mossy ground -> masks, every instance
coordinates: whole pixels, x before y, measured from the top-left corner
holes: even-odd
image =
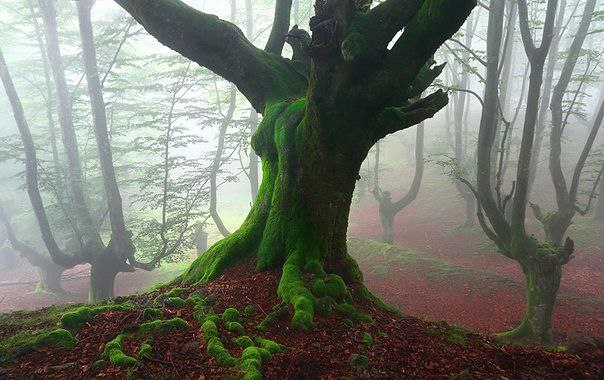
[[[506,347],[507,355],[500,358],[501,349],[485,337],[474,334],[463,334],[467,344],[449,342],[447,328],[442,325],[390,313],[371,301],[359,301],[352,290],[348,305],[354,305],[354,310],[371,317],[374,323],[356,320],[349,323],[335,308],[333,313],[315,316],[315,327],[310,332],[296,332],[291,329],[292,307],[281,302],[276,293],[280,277],[279,271],[255,272],[255,262],[248,260],[230,270],[223,276],[203,286],[186,286],[187,291],[177,295],[186,302],[183,308],[165,304],[156,305],[154,301],[159,295],[168,293],[172,288],[165,287],[153,292],[128,298],[133,307],[127,310],[107,310],[97,314],[80,328],[70,332],[78,341],[75,346],[63,348],[45,344],[22,351],[16,361],[2,363],[10,379],[25,371],[43,374],[44,378],[62,377],[82,378],[105,377],[120,378],[131,376],[135,378],[163,377],[172,378],[184,373],[209,378],[282,378],[286,376],[311,377],[399,377],[403,375],[446,377],[467,370],[470,375],[478,373],[496,376],[513,365],[519,373],[530,373],[537,369],[546,373],[577,370],[593,372],[593,368],[565,352]],[[61,315],[78,307],[49,311],[54,315],[37,315],[35,319],[45,321],[42,328],[53,330],[59,327]],[[263,330],[258,327],[274,309],[285,311]],[[143,312],[149,309],[161,310],[150,321],[142,318]],[[239,323],[245,332],[228,330],[228,323]],[[404,354],[410,358],[423,358],[405,360],[401,365],[391,366]],[[437,334],[427,333],[430,328],[441,332]],[[250,303],[255,306],[243,312]]]

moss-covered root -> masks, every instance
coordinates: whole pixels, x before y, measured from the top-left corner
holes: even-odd
[[[83,306],[75,308],[64,313],[60,318],[61,326],[67,329],[79,329],[87,322],[91,321],[95,315],[108,311],[124,311],[132,309],[135,306],[130,302],[126,302],[122,304],[104,305],[91,307],[87,306]]]
[[[242,379],[251,380],[258,380],[262,379],[261,368],[262,364],[268,362],[270,359],[271,355],[269,351],[263,348],[255,347],[248,347],[243,350],[239,365],[239,368],[243,373]]]
[[[104,349],[103,356],[108,359],[110,363],[116,365],[124,367],[130,367],[137,366],[140,362],[136,359],[123,353],[121,348],[121,344],[122,340],[125,336],[124,334],[120,334],[115,338],[106,344]]]
[[[278,289],[279,296],[286,303],[292,305],[294,313],[291,323],[293,329],[305,331],[311,328],[314,324],[314,316],[315,312],[325,315],[331,314],[334,310],[348,319],[369,323],[373,322],[370,317],[358,311],[350,304],[351,295],[342,277],[336,274],[326,274],[318,260],[310,259],[297,251],[288,257],[283,268],[283,272]]]
[[[134,332],[120,334],[111,341],[106,344],[103,353],[103,357],[107,359],[110,363],[124,367],[131,367],[141,364],[138,360],[125,354],[121,348],[121,343],[124,338],[129,336],[146,337],[150,337],[154,334],[171,330],[182,329],[189,327],[189,323],[180,318],[174,318],[167,320],[156,320],[140,324]],[[139,347],[139,353],[141,357],[150,356],[151,351],[151,347],[147,342]]]

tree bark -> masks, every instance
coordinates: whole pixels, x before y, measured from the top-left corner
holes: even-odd
[[[600,182],[598,193],[598,202],[595,211],[594,216],[594,220],[599,221],[604,221],[604,179],[601,179]]]
[[[129,260],[132,265],[134,264],[134,248],[125,224],[122,205],[122,200],[117,182],[113,161],[112,152],[108,131],[105,105],[97,62],[95,46],[90,12],[94,2],[90,0],[81,0],[77,3],[79,25],[86,76],[90,97],[95,135],[98,151],[104,190],[108,206],[111,229],[111,236],[113,251],[108,253],[121,260]]]
[[[544,344],[551,344],[553,340],[552,325],[553,327],[552,318],[553,310],[557,294],[560,285],[562,270],[562,266],[558,264],[541,261],[522,263],[521,265],[525,278],[525,313],[522,321],[519,326],[512,330],[502,334],[498,334],[499,337],[511,339],[534,341]]]
[[[61,281],[61,276],[66,269],[53,263],[49,261],[47,266],[42,266],[36,267],[39,275],[39,280],[36,289],[37,293],[43,292],[47,292],[52,293],[58,295],[63,295],[67,292],[62,288]]]

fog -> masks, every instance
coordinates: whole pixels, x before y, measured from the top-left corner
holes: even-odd
[[[34,0],[0,0],[0,47],[33,140],[35,157],[26,156],[27,142],[16,120],[8,93],[0,90],[0,311],[37,308],[55,304],[84,302],[140,292],[180,274],[206,249],[238,229],[249,213],[262,180],[262,165],[252,149],[251,138],[263,117],[231,83],[159,42],[112,0],[96,0],[91,12],[97,72],[88,73],[99,80],[101,99],[92,97],[75,1],[55,0],[58,50],[53,51],[50,20]],[[367,287],[383,300],[414,316],[460,324],[488,334],[513,328],[523,319],[525,278],[521,265],[484,231],[500,235],[488,205],[476,206],[476,195],[482,191],[477,166],[486,134],[493,133],[488,191],[514,230],[513,213],[520,186],[525,186],[526,235],[562,248],[569,236],[575,245],[564,267],[553,318],[556,341],[577,334],[601,337],[604,327],[604,136],[601,132],[604,79],[604,4],[597,2],[573,66],[567,63],[580,28],[585,0],[560,0],[550,49],[545,58],[536,109],[527,113],[531,68],[523,40],[517,7],[506,3],[494,79],[488,71],[493,60],[488,43],[489,13],[496,11],[480,4],[455,36],[443,44],[433,57],[437,64],[447,63],[433,83],[422,91],[425,96],[441,88],[449,94],[449,104],[422,124],[392,133],[372,147],[359,171],[348,223],[349,251],[361,267]],[[232,21],[255,46],[263,49],[270,35],[274,9],[272,0],[185,1],[196,9]],[[90,280],[95,247],[112,243],[132,248],[121,263],[129,267],[109,271],[107,285]],[[529,32],[537,49],[543,41],[546,4],[529,1]],[[103,115],[115,174],[113,183],[99,153],[99,121],[95,105]],[[307,30],[314,8],[309,0],[294,0],[290,24]],[[552,132],[556,129],[550,104],[561,89],[560,155],[552,154]],[[570,208],[573,212],[559,239],[541,226]],[[36,174],[41,203],[32,206],[32,178],[27,175],[27,164]],[[532,147],[523,148],[523,134],[534,111]],[[116,234],[117,208],[123,213],[124,234]],[[494,108],[490,105],[489,80],[498,91]],[[479,134],[490,115],[496,126]],[[292,59],[293,49],[286,43],[282,57]],[[43,210],[50,227],[45,231],[39,212]],[[522,180],[518,163],[531,173]],[[64,77],[65,93],[60,89],[59,69]],[[528,161],[521,158],[522,149],[532,154]],[[395,47],[400,32],[388,46]],[[370,247],[368,241],[384,241]],[[558,176],[556,161],[564,177]],[[572,70],[564,83],[566,69]]]

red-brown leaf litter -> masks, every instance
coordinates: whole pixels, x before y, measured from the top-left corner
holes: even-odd
[[[276,295],[280,271],[256,272],[254,259],[242,262],[205,286],[205,294],[217,297],[214,309],[218,314],[229,306],[242,310],[249,305],[254,305],[254,312],[248,317],[243,318],[242,323],[250,337],[261,336],[285,345],[287,349],[281,353],[273,355],[270,361],[262,366],[263,377],[270,379],[323,378],[327,379],[350,378],[461,378],[602,378],[603,352],[598,350],[552,351],[537,348],[498,345],[486,336],[463,331],[460,337],[452,334],[451,326],[392,313],[371,302],[356,305],[358,309],[370,315],[376,322],[372,324],[362,323],[349,328],[339,316],[322,317],[316,316],[316,326],[311,332],[296,332],[291,330],[287,319],[260,333],[256,327],[279,301]],[[189,322],[190,327],[154,336],[152,357],[135,369],[129,371],[117,366],[107,364],[95,369],[93,363],[100,359],[105,344],[130,326],[141,321],[141,308],[127,311],[113,311],[100,314],[74,334],[79,342],[71,349],[40,347],[26,353],[4,367],[6,378],[59,379],[104,378],[150,378],[205,379],[236,377],[240,375],[234,367],[222,367],[206,353],[206,344],[199,325],[193,317],[191,305],[181,309],[164,308],[164,318],[180,317]],[[235,358],[241,354],[241,349],[231,342],[234,335],[220,326],[220,335],[226,347]],[[126,339],[121,344],[125,354],[137,357],[136,350],[142,340],[135,338]],[[142,305],[149,304],[158,294],[149,293],[129,298]],[[350,361],[356,355],[364,355],[369,359],[366,368],[352,365]],[[363,339],[369,332],[374,340],[369,344]],[[190,287],[189,292],[200,292],[196,287]]]

